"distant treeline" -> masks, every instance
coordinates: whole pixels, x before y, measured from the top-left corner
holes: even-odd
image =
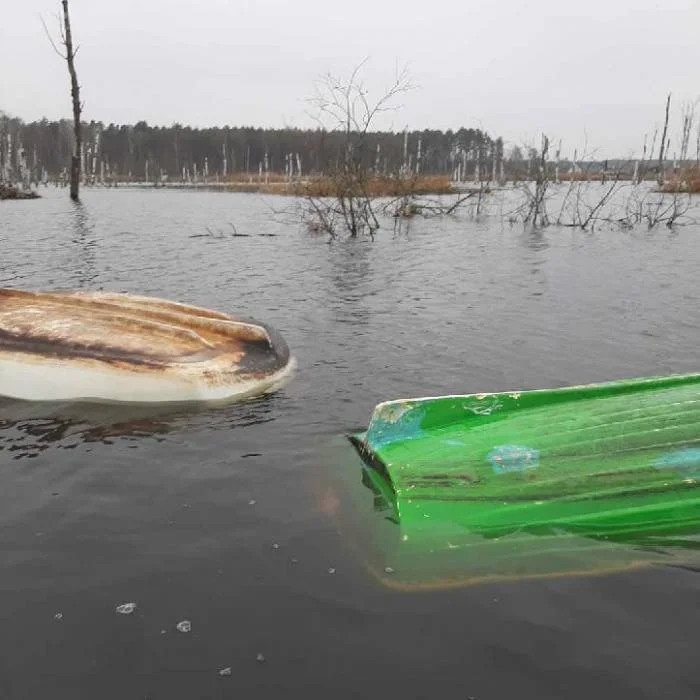
[[[86,180],[109,181],[154,181],[158,179],[196,181],[246,174],[256,177],[262,173],[283,173],[291,177],[331,173],[336,168],[346,144],[344,134],[320,129],[267,129],[248,127],[194,128],[177,124],[168,127],[150,126],[144,121],[131,125],[104,124],[92,121],[83,125],[84,160],[83,171]],[[405,132],[371,132],[361,140],[362,156],[369,171],[387,174],[402,172],[466,177],[467,173],[495,171],[495,164],[503,160],[503,141],[477,129],[460,128],[456,131],[429,130]],[[73,140],[72,124],[67,120],[26,122],[0,114],[0,179],[40,181],[59,178],[69,166]]]
[[[94,121],[83,124],[83,181],[90,183],[147,182],[154,183],[177,182],[196,183],[248,179],[267,180],[267,174],[298,179],[333,174],[347,145],[345,134],[321,129],[267,129],[248,127],[194,128],[177,124],[168,127],[150,126],[143,120],[134,125],[107,125]],[[411,174],[446,176],[455,181],[529,180],[537,177],[539,154],[535,148],[512,146],[505,155],[503,140],[478,129],[461,128],[455,131],[428,130],[404,132],[370,132],[361,140],[362,159],[368,172],[382,175]],[[31,184],[51,181],[66,182],[73,146],[73,125],[69,120],[26,122],[0,113],[0,182]],[[627,179],[655,178],[659,165],[648,156],[646,160],[575,161],[549,157],[546,170],[550,179],[621,177]],[[672,166],[674,171],[700,163],[700,155],[694,163],[664,161],[665,167]]]

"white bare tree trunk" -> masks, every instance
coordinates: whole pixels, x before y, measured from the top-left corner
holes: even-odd
[[[3,177],[6,182],[11,183],[12,173],[11,160],[12,162],[12,137],[8,132],[6,138],[5,154],[3,170]]]
[[[407,166],[408,142],[408,135],[407,130],[404,130],[403,158],[402,167],[402,172],[405,176],[406,172]]]
[[[667,136],[669,117],[671,96],[670,92],[667,98],[665,112],[665,120],[662,134],[659,154],[658,177],[657,181],[659,186],[663,186],[665,180],[664,161],[665,156],[668,149],[667,144]]]

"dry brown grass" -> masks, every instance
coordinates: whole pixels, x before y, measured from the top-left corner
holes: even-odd
[[[280,183],[287,184],[289,180],[288,176],[283,173],[275,172],[267,172],[269,173],[260,175],[257,173],[252,174],[240,173],[234,173],[223,178],[222,181],[227,184],[239,185],[248,184],[275,184]]]
[[[409,178],[391,177],[374,177],[369,179],[364,183],[345,182],[341,179],[326,177],[320,177],[301,183],[295,183],[293,193],[301,196],[324,197],[336,197],[343,194],[348,196],[391,197],[400,197],[409,195],[446,194],[455,193],[448,176],[414,176]]]
[[[691,193],[700,194],[700,167],[689,167],[676,176],[668,180],[662,188],[662,191],[668,193]]]
[[[225,184],[224,189],[231,192],[254,193],[273,194],[286,195],[295,194],[292,190],[293,183],[285,182],[233,182]]]
[[[290,181],[285,175],[269,173],[265,183],[265,177],[236,175],[227,177],[222,187],[227,191],[284,195],[321,198],[341,196],[398,197],[413,195],[434,195],[455,193],[448,176],[415,176],[406,178],[394,177],[372,177],[363,184],[353,180],[323,176],[316,176],[308,179]]]

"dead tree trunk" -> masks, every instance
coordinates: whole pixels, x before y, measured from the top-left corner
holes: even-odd
[[[58,48],[43,19],[42,23],[48,38],[54,50],[67,64],[71,82],[71,92],[73,108],[74,126],[74,140],[73,153],[71,159],[70,196],[75,202],[79,200],[79,186],[81,174],[82,148],[81,117],[82,106],[80,100],[80,89],[75,68],[75,56],[77,52],[77,47],[74,49],[68,7],[68,0],[61,0],[63,18],[57,16],[61,41],[65,49],[65,53]]]
[[[79,198],[79,185],[81,173],[81,159],[82,143],[80,89],[75,68],[75,52],[73,45],[68,6],[68,0],[62,0],[64,27],[64,44],[66,48],[65,59],[67,63],[71,82],[71,93],[73,109],[74,127],[74,148],[71,163],[70,198],[77,202]]]
[[[667,98],[665,113],[665,119],[661,141],[659,155],[659,162],[658,183],[659,187],[663,186],[665,180],[664,163],[665,149],[669,118],[671,95],[670,93]]]

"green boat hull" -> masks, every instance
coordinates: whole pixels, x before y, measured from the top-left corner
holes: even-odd
[[[449,552],[453,564],[464,550],[474,551],[492,542],[488,552],[507,552],[505,559],[531,552],[541,556],[551,548],[561,553],[564,533],[569,538],[563,549],[585,550],[600,564],[601,550],[594,542],[637,547],[632,560],[638,561],[639,548],[667,547],[696,550],[700,545],[700,374],[662,377],[559,389],[441,397],[382,403],[375,410],[368,430],[351,438],[366,462],[366,483],[387,502],[403,534],[402,555],[435,563],[438,551]],[[613,546],[611,556],[619,558],[619,547]]]

